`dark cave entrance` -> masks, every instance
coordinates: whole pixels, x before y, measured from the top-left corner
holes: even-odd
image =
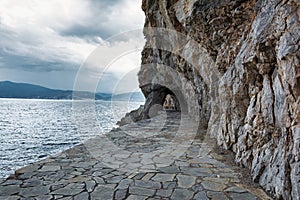
[[[177,95],[175,95],[171,92],[168,93],[164,96],[162,105],[164,110],[169,111],[175,111],[179,112],[181,111],[180,106],[180,104],[176,96]]]
[[[160,88],[155,91],[159,94],[158,97],[159,98],[157,103],[158,103],[162,106],[164,110],[169,111],[175,111],[179,112],[181,111],[180,107],[180,103],[176,95],[174,92],[167,88],[162,86],[160,86]]]
[[[170,94],[167,94],[164,101],[163,106],[164,110],[174,110],[176,109],[174,97]]]
[[[158,85],[153,85],[147,88],[147,87],[142,88],[142,91],[146,93],[147,95],[145,106],[145,114],[150,118],[157,115],[158,113],[159,112],[163,110],[169,112],[182,112],[182,109],[185,110],[185,102],[182,94],[180,90],[172,88],[172,90],[166,87],[156,84]],[[149,89],[148,91],[146,90]]]

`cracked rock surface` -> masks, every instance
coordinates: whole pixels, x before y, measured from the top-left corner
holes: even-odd
[[[144,113],[148,111],[152,105],[162,100],[159,95],[163,89],[154,84],[143,84],[155,82],[167,83],[172,91],[174,79],[180,80],[177,87],[187,104],[187,112],[192,116],[199,116],[208,126],[208,134],[217,139],[218,145],[235,153],[235,160],[239,165],[249,168],[253,181],[260,184],[267,192],[274,194],[277,198],[290,199],[300,199],[300,28],[300,0],[170,0],[143,0],[143,8],[146,17],[144,34],[146,39],[146,44],[142,54],[142,67],[139,73],[140,86],[146,98]],[[177,32],[176,37],[170,33],[159,35],[160,31],[146,31],[150,27],[163,28]],[[185,35],[184,39],[178,40],[180,34]],[[176,77],[172,75],[171,71],[176,71]],[[161,65],[169,66],[164,69]]]

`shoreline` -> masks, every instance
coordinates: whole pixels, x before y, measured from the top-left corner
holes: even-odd
[[[124,102],[139,103],[143,104],[146,102],[140,101],[134,101],[118,100],[111,100],[113,99],[109,100],[95,99],[45,99],[31,98],[33,99],[29,98],[1,98],[0,96],[0,100],[26,100],[30,101],[28,100],[37,101],[65,101],[69,102],[76,101],[76,102],[81,101],[93,101],[98,102],[96,101],[110,102],[108,101],[115,102]]]
[[[140,103],[112,102],[102,101],[95,100],[96,110],[100,117],[99,125],[102,127],[97,131],[85,133],[77,130],[78,126],[73,119],[72,108],[72,101],[68,100],[58,100],[4,99],[0,99],[1,104],[4,108],[2,110],[2,115],[7,117],[5,120],[0,120],[0,124],[2,143],[0,155],[1,159],[1,180],[3,180],[16,170],[20,168],[49,156],[54,155],[81,143],[89,138],[99,134],[108,132],[117,127],[116,123],[127,111],[127,109],[133,109],[140,105]],[[85,114],[89,112],[85,107],[85,102],[81,102]],[[120,111],[121,107],[127,107]]]
[[[215,140],[207,138],[205,140],[193,139],[190,144],[186,143],[187,137],[182,138],[181,145],[173,145],[175,135],[181,125],[180,120],[176,113],[171,113],[171,118],[167,119],[162,127],[157,127],[163,119],[160,115],[151,120],[144,120],[133,124],[129,124],[111,131],[103,136],[99,136],[88,140],[83,144],[79,144],[57,155],[53,155],[18,170],[6,180],[0,182],[0,197],[29,198],[58,199],[62,198],[89,199],[130,199],[137,198],[144,199],[153,197],[177,199],[188,198],[228,198],[237,199],[246,198],[271,199],[259,187],[251,186],[244,182],[245,177],[239,172],[240,168],[225,162],[226,158],[214,150]],[[194,125],[191,119],[181,128],[186,132],[190,132]],[[119,151],[107,143],[106,139],[119,146]],[[172,153],[177,151],[179,154],[172,159]],[[146,141],[140,134],[149,136]],[[178,132],[179,135],[184,133]]]
[[[58,156],[64,152],[77,146],[83,144],[83,142],[81,142],[79,143],[74,145],[58,152],[50,155],[48,155],[27,164],[14,170],[13,169],[14,173],[11,173],[2,178],[0,176],[0,183],[8,179],[9,179],[10,176],[14,176],[14,175],[16,172],[17,171],[27,167],[36,163],[40,162],[49,158]]]

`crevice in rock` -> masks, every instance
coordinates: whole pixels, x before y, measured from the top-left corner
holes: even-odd
[[[275,94],[273,86],[274,79],[277,74],[277,71],[275,71],[275,68],[276,67],[272,68],[269,74],[270,76],[270,82],[271,86],[270,89],[271,87],[272,100],[273,100],[271,104],[272,108],[271,112],[273,121],[272,124],[276,125],[275,107]]]
[[[292,144],[294,143],[293,141],[292,134],[289,129],[286,130],[287,136],[286,135],[285,156],[285,160],[286,158],[285,167],[285,174],[287,178],[284,183],[285,184],[284,189],[286,192],[285,196],[288,196],[288,194],[291,194],[292,187],[291,178],[291,163],[294,163],[294,158],[291,152],[291,149],[289,148],[293,148],[288,144]]]
[[[209,121],[208,128],[210,136],[217,137],[219,146],[232,149],[236,154],[236,161],[241,165],[251,168],[254,180],[278,198],[291,199],[291,193],[299,190],[299,186],[292,179],[293,166],[300,163],[289,156],[300,151],[294,137],[294,127],[300,123],[299,98],[300,93],[299,48],[300,43],[299,26],[299,15],[300,5],[294,0],[240,0],[236,1],[226,0],[203,0],[187,1],[181,0],[163,1],[165,6],[159,6],[159,1],[142,0],[150,7],[144,6],[143,8],[147,16],[145,26],[149,25],[157,27],[168,28],[172,27],[180,33],[185,31],[188,39],[182,48],[173,43],[175,38],[164,38],[168,44],[173,44],[175,49],[185,52],[189,58],[195,60],[192,65],[182,58],[169,52],[153,49],[143,49],[142,64],[154,64],[154,71],[152,75],[147,68],[143,66],[138,76],[144,78],[151,77],[156,73],[168,74],[164,71],[158,70],[160,64],[169,66],[170,71],[175,70],[181,78],[187,80],[178,88],[188,99],[191,105],[187,111],[192,115],[196,115],[205,119],[203,123]],[[154,89],[154,85],[150,83],[142,87],[143,92],[147,98],[146,107],[156,101],[154,97],[159,95],[162,91]],[[209,59],[210,67],[201,68],[202,63],[209,61],[192,55],[198,49],[190,46],[190,41],[196,41],[212,59]],[[147,34],[147,45],[157,41]],[[214,77],[208,70],[218,70],[218,76]],[[161,76],[160,80],[168,80],[167,76]]]

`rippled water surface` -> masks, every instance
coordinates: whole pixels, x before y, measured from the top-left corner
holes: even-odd
[[[99,134],[107,132],[113,128],[118,120],[127,112],[136,108],[143,103],[139,102],[120,102],[98,101],[94,104],[83,101],[76,101],[76,106],[69,100],[34,100],[12,99],[0,99],[0,180],[13,173],[16,169],[41,159],[52,154],[58,153],[87,139],[95,136]],[[92,131],[82,132],[79,128],[82,124],[86,127],[90,127]],[[88,116],[92,116],[96,109],[96,120],[92,120]],[[97,129],[93,128],[97,125]]]

